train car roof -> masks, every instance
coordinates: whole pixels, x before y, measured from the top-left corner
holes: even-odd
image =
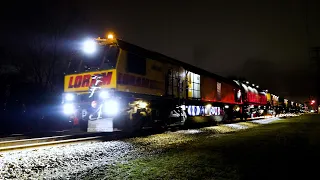
[[[194,73],[198,73],[201,75],[207,75],[207,76],[215,78],[217,80],[219,80],[236,86],[240,86],[232,80],[226,78],[210,72],[194,66],[184,62],[178,60],[159,53],[157,52],[151,51],[138,46],[124,41],[119,39],[117,39],[118,44],[120,48],[135,54],[149,58],[156,60],[163,61],[176,65],[181,66],[186,69]]]

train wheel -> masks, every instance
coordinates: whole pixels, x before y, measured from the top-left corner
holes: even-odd
[[[157,120],[153,122],[152,127],[153,131],[157,133],[162,133],[168,130],[168,126],[165,121],[161,119],[162,120]]]
[[[87,132],[88,124],[88,120],[82,119],[79,121],[80,130],[86,132]]]
[[[187,119],[187,116],[185,112],[178,108],[171,110],[167,117],[168,117],[167,124],[170,126],[184,126]]]
[[[130,133],[135,133],[141,130],[143,126],[143,117],[141,116],[137,113],[133,115],[132,114],[132,119],[128,118],[127,119],[125,124],[126,124],[123,129],[124,132],[128,133],[132,134]]]

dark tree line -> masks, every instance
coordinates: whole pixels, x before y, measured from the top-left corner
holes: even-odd
[[[10,133],[16,131],[35,131],[53,128],[52,124],[57,125],[60,124],[55,122],[59,119],[56,115],[58,115],[60,110],[58,105],[61,101],[61,94],[63,90],[63,73],[70,57],[75,48],[73,39],[77,38],[76,30],[78,32],[85,20],[84,16],[74,3],[52,1],[44,1],[36,3],[33,8],[18,9],[14,12],[23,11],[21,14],[17,13],[17,17],[10,21],[17,20],[11,26],[3,31],[2,36],[5,32],[9,36],[14,33],[15,36],[4,38],[5,42],[0,45],[0,79],[3,81],[0,89],[0,99],[4,118],[1,118],[1,126],[0,133]],[[12,12],[8,10],[8,16]],[[52,121],[51,125],[49,121]]]

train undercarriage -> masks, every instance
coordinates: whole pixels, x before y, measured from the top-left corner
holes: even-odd
[[[101,101],[101,94],[107,91],[102,91],[91,99],[88,98],[88,94],[80,94],[73,103],[75,108],[69,117],[73,120],[78,120],[81,131],[92,132],[102,132],[125,131],[129,132],[136,131],[146,128],[160,129],[193,127],[197,126],[210,125],[244,119],[245,116],[240,112],[241,106],[221,103],[213,103],[203,102],[196,100],[189,100],[166,97],[161,97],[145,95],[140,95],[122,92],[113,92],[111,97],[109,97]]]

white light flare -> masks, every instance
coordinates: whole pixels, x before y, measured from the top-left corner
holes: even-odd
[[[65,97],[66,100],[69,101],[73,101],[75,99],[75,95],[73,94],[66,94]]]
[[[115,100],[108,100],[110,101],[106,101],[104,104],[104,108],[103,108],[105,113],[109,115],[112,115],[113,116],[118,114],[120,109],[119,104],[119,102]]]
[[[75,113],[75,106],[73,104],[67,103],[68,104],[64,104],[63,109],[65,114],[70,115],[74,113]]]
[[[83,44],[83,51],[87,54],[94,54],[92,53],[96,52],[97,47],[95,46],[97,46],[96,42],[92,39],[87,39]]]
[[[109,97],[109,92],[105,91],[101,91],[99,95],[100,98],[105,99],[109,98],[110,96]]]

